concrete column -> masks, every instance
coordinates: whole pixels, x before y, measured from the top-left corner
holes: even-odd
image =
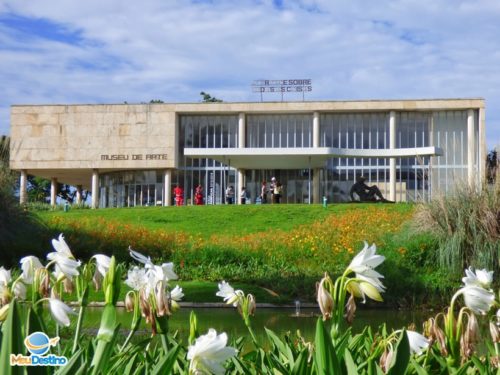
[[[479,123],[479,134],[478,132],[479,140],[479,170],[480,178],[479,180],[481,185],[480,188],[486,183],[486,159],[487,151],[485,131],[485,112],[484,108],[480,108],[479,111],[478,121]]]
[[[313,171],[313,189],[312,187],[313,195],[313,203],[319,203],[321,202],[320,197],[320,168],[314,168]]]
[[[20,179],[20,204],[24,204],[27,203],[27,171],[25,170],[21,170]]]
[[[396,158],[390,158],[389,191],[389,200],[396,201]],[[396,115],[395,111],[391,111],[389,121],[389,138],[390,142],[389,147],[391,149],[396,149]]]
[[[76,188],[76,204],[79,205],[82,203],[82,185],[77,185]]]
[[[171,169],[168,169],[164,170],[164,200],[163,205],[165,206],[169,206],[171,205],[172,197],[172,191],[171,187],[172,173]]]
[[[50,202],[51,206],[55,206],[56,205],[57,189],[57,178],[53,177],[52,176],[51,181],[50,198]]]
[[[239,113],[238,126],[238,147],[241,148],[245,148],[246,138],[246,122],[245,113]]]
[[[98,183],[99,177],[99,173],[97,169],[92,170],[92,195],[91,208],[96,209],[99,207],[99,188]]]
[[[314,112],[313,115],[313,147],[316,148],[320,147],[320,119],[319,112]]]
[[[245,186],[245,180],[244,182],[245,175],[245,171],[242,169],[238,169],[238,174],[237,189],[235,192],[235,199],[237,200],[237,204],[241,204],[240,196],[241,190],[242,187]]]
[[[471,187],[474,187],[475,169],[474,171],[475,153],[475,131],[474,116],[474,112],[471,108],[467,112],[467,138],[468,142],[467,153],[467,162],[468,178],[468,182]]]

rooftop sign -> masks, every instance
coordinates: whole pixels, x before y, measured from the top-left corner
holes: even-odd
[[[283,94],[295,92],[302,93],[304,100],[304,93],[312,91],[312,79],[287,79],[285,80],[257,80],[253,81],[252,86],[252,92],[261,94],[261,102],[262,100],[262,93],[281,93],[283,101]]]

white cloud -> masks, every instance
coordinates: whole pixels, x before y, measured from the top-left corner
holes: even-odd
[[[113,0],[102,1],[90,0],[82,2],[62,0],[33,1],[7,0],[0,5],[0,77],[4,93],[0,102],[0,133],[8,132],[8,105],[28,103],[69,103],[136,102],[160,99],[167,101],[199,101],[199,91],[204,90],[227,101],[260,100],[250,89],[251,80],[262,78],[304,77],[313,79],[315,89],[308,99],[342,99],[484,97],[487,101],[487,137],[490,148],[500,142],[500,110],[496,108],[500,97],[500,40],[500,3],[494,0],[462,1],[451,0],[351,1],[285,1],[278,7],[271,1],[226,1],[199,2],[152,0],[132,3]],[[30,35],[12,29],[1,20],[12,14],[32,19],[44,19],[58,26],[58,33],[69,38],[47,38],[43,30]]]

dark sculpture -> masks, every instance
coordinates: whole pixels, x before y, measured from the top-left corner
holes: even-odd
[[[385,199],[379,189],[376,185],[369,186],[365,183],[366,179],[364,176],[359,176],[356,183],[351,187],[350,194],[351,199],[354,203],[356,201],[354,197],[353,193],[356,193],[359,197],[359,202],[380,202],[393,203],[395,202]]]

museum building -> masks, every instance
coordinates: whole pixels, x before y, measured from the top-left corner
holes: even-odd
[[[57,182],[74,185],[80,199],[83,189],[92,191],[92,208],[173,205],[173,188],[178,185],[183,188],[185,205],[194,202],[194,189],[202,185],[205,204],[223,204],[225,188],[232,185],[238,197],[242,185],[246,187],[249,202],[258,204],[262,181],[270,181],[273,176],[283,185],[283,203],[320,203],[324,196],[330,202],[350,201],[349,191],[358,176],[365,176],[368,185],[376,184],[388,199],[398,201],[427,201],[434,195],[451,191],[458,183],[479,184],[484,178],[486,157],[484,99],[465,99],[387,100],[291,102],[203,103],[88,105],[15,105],[11,107],[11,169],[20,171],[20,202],[27,202],[27,175],[40,176],[51,180],[51,203],[56,204]]]

